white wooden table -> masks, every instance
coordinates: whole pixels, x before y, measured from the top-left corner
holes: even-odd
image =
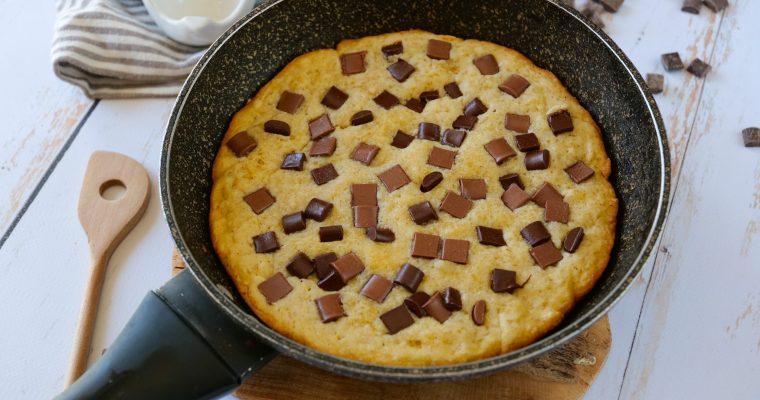
[[[614,341],[610,356],[587,399],[760,399],[760,149],[742,147],[740,131],[743,127],[760,125],[760,0],[731,0],[731,6],[719,16],[704,8],[699,16],[679,12],[681,0],[628,0],[616,15],[605,15],[606,29],[643,73],[663,71],[658,55],[678,50],[686,62],[698,56],[714,66],[707,79],[698,79],[685,72],[666,73],[666,91],[656,97],[668,128],[672,161],[672,204],[660,243],[632,288],[610,313]],[[89,264],[86,239],[77,222],[76,205],[84,168],[91,152],[103,149],[125,153],[143,163],[150,173],[154,188],[147,214],[112,257],[98,318],[91,361],[115,338],[146,292],[169,279],[172,242],[160,208],[157,189],[160,145],[173,100],[91,101],[76,88],[55,79],[48,58],[54,15],[53,7],[21,0],[0,0],[0,116],[0,356],[0,399],[47,399],[61,390]]]

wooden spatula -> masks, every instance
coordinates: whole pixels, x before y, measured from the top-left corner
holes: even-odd
[[[150,181],[147,173],[141,164],[126,156],[114,152],[98,151],[92,154],[88,163],[79,199],[78,214],[80,222],[87,236],[91,254],[91,271],[78,324],[73,350],[72,360],[66,382],[67,386],[74,382],[86,369],[97,311],[108,262],[115,249],[143,215],[148,203],[150,191]],[[109,200],[103,196],[106,190],[114,186],[121,186],[126,189],[121,197]]]

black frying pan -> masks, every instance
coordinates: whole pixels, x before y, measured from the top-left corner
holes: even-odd
[[[591,325],[608,311],[637,275],[652,248],[664,220],[670,177],[667,141],[660,114],[639,73],[618,47],[600,30],[588,23],[576,12],[546,0],[476,1],[426,0],[329,1],[291,0],[263,2],[232,28],[210,48],[189,77],[178,98],[167,128],[161,163],[161,193],[165,214],[175,241],[189,268],[157,291],[149,293],[120,336],[96,365],[59,397],[64,398],[210,398],[230,390],[279,352],[324,369],[353,377],[397,382],[434,381],[472,377],[509,368],[560,346]],[[319,48],[332,47],[341,40],[412,28],[490,41],[516,49],[556,75],[592,114],[601,128],[613,164],[612,181],[620,201],[616,242],[608,267],[597,284],[552,333],[521,350],[487,359],[455,365],[415,368],[372,365],[320,353],[280,335],[259,321],[244,303],[213,251],[208,228],[211,165],[231,116],[272,76],[297,55]]]

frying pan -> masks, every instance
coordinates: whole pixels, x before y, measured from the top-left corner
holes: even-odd
[[[548,0],[474,1],[425,0],[346,1],[276,0],[263,2],[213,44],[186,81],[169,120],[162,152],[160,177],[161,195],[165,215],[176,245],[189,267],[160,289],[149,293],[115,342],[94,366],[59,398],[210,398],[229,391],[279,352],[315,366],[352,377],[396,382],[433,381],[469,378],[509,368],[564,344],[604,315],[636,277],[656,241],[664,219],[669,190],[669,155],[662,118],[638,71],[609,37],[574,11]],[[254,93],[294,57],[318,48],[334,47],[340,40],[409,29],[418,28],[437,33],[490,41],[516,49],[556,75],[599,123],[613,165],[611,179],[620,201],[616,241],[608,267],[594,288],[549,335],[522,349],[491,358],[449,366],[403,367],[373,365],[323,354],[284,337],[260,322],[242,300],[213,250],[209,234],[208,219],[212,163],[230,119]]]

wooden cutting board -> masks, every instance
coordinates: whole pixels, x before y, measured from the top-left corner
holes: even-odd
[[[520,400],[577,400],[583,397],[605,362],[611,346],[611,333],[608,319],[606,316],[571,342],[533,361],[510,370],[471,380],[430,384],[393,384],[364,381],[345,377],[322,370],[280,355],[257,372],[235,391],[234,395],[243,400],[292,400],[310,398],[325,400],[349,399],[353,400],[422,399],[450,398],[461,400],[499,399]],[[172,259],[172,272],[177,273],[185,267],[183,260],[175,250]]]

